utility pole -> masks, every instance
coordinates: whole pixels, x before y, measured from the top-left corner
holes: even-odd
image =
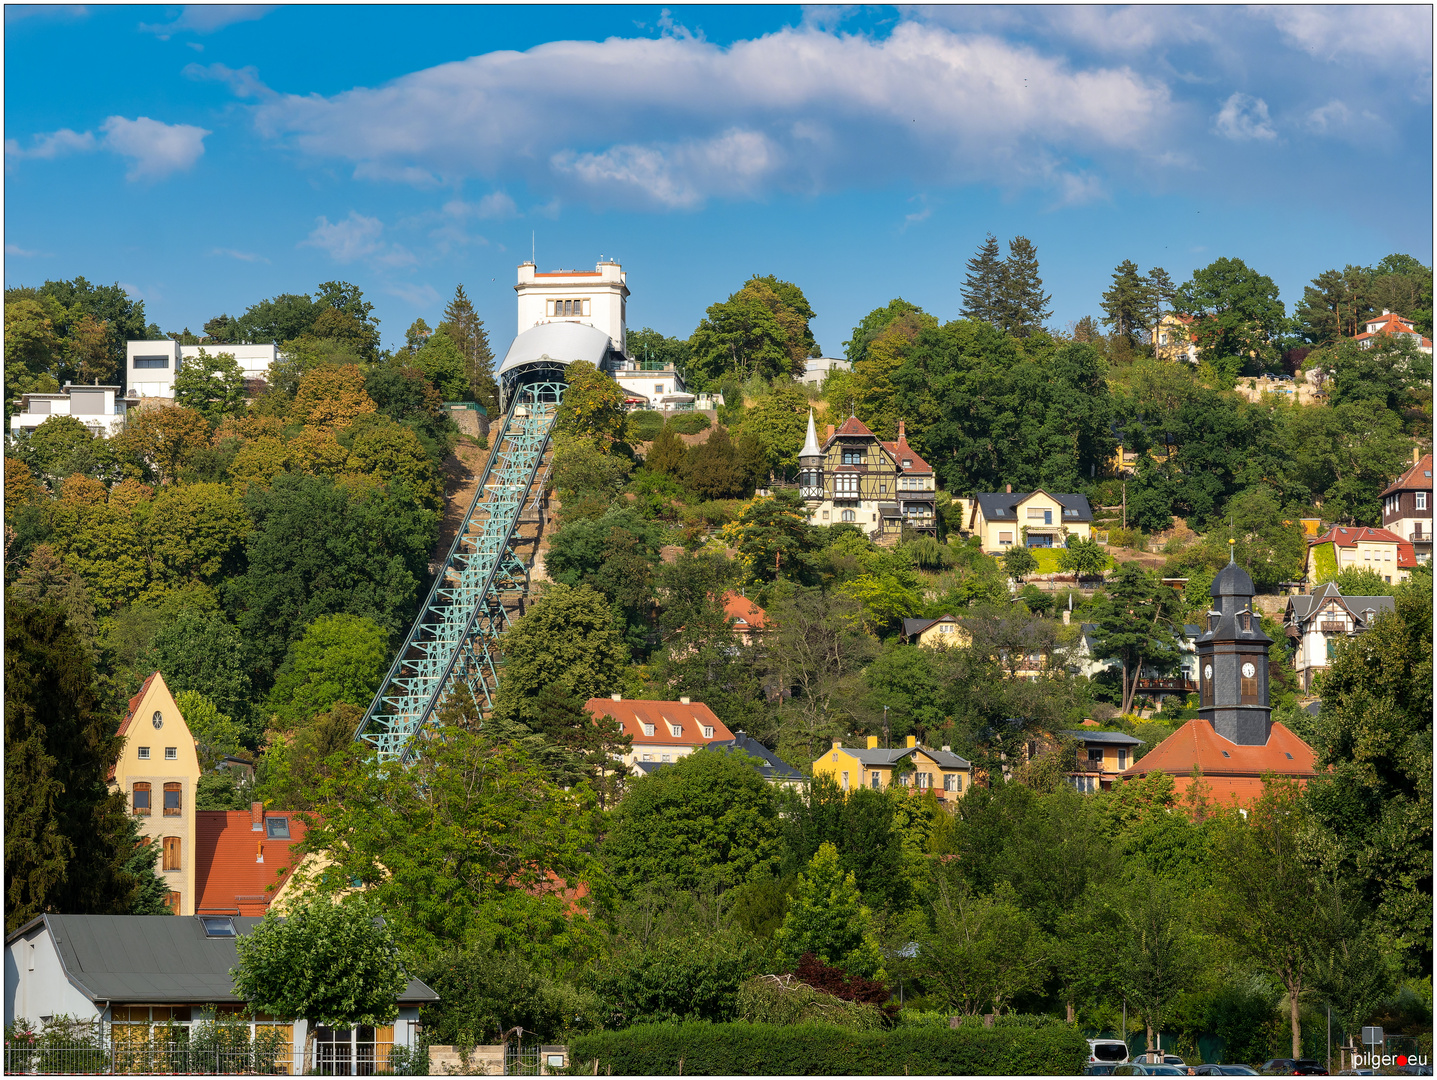
[[[885,749],[889,749],[889,735],[888,714],[889,706],[884,704],[883,711],[884,717],[883,721],[884,741],[884,745]]]
[[[1126,482],[1125,479],[1122,483],[1122,505],[1123,529],[1127,530],[1126,507]]]

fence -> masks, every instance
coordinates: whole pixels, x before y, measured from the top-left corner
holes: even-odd
[[[5,1045],[5,1074],[80,1074],[103,1075],[169,1074],[252,1075],[291,1075],[301,1073],[336,1076],[409,1075],[413,1064],[409,1048],[386,1042],[315,1043],[308,1069],[297,1069],[292,1043],[278,1034],[259,1033],[246,1046],[227,1040],[181,1039],[169,1041],[97,1037],[73,1040],[67,1044],[11,1038]]]

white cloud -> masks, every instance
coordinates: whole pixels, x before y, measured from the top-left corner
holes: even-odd
[[[175,33],[186,32],[209,34],[234,24],[260,19],[274,9],[275,5],[235,5],[216,4],[212,5],[187,5],[175,21],[165,24],[139,24],[142,31],[153,33],[165,41]]]
[[[213,256],[223,256],[246,262],[260,262],[268,264],[270,260],[260,255],[229,248],[223,248],[215,247],[208,253]]]
[[[233,69],[221,63],[206,65],[191,62],[181,71],[184,76],[196,81],[216,81],[226,83],[234,95],[243,98],[253,97],[258,98],[272,97],[275,93],[259,80],[257,68],[249,66],[238,69]]]
[[[5,140],[5,151],[7,158],[20,159],[31,158],[48,160],[72,152],[90,152],[96,148],[94,136],[91,132],[78,133],[65,127],[54,132],[35,135],[30,148],[22,148],[18,140],[10,139]]]
[[[255,107],[257,129],[316,158],[349,161],[356,176],[422,185],[513,175],[558,188],[560,195],[617,199],[670,208],[696,207],[710,198],[760,198],[775,190],[815,192],[831,187],[888,182],[897,175],[938,183],[1044,184],[1050,179],[1031,163],[1042,150],[1152,161],[1173,106],[1166,85],[1123,66],[1076,66],[1027,46],[911,21],[901,23],[883,38],[835,34],[807,24],[722,48],[686,34],[669,20],[665,37],[552,42],[521,52],[495,52],[419,71],[377,88],[358,88],[334,95],[278,95]]]
[[[1414,75],[1428,74],[1432,71],[1433,26],[1431,5],[1303,5],[1254,7],[1252,12],[1270,20],[1291,45],[1317,59],[1360,64],[1372,59],[1380,60],[1388,70],[1399,70],[1404,66],[1415,67]]]
[[[431,307],[441,302],[441,295],[432,285],[426,284],[421,285],[409,283],[392,283],[385,286],[385,291],[405,301],[415,307]]]
[[[1225,102],[1214,118],[1214,129],[1217,134],[1234,141],[1255,140],[1273,140],[1277,135],[1271,124],[1267,105],[1265,101],[1240,92],[1234,92]]]
[[[79,18],[88,16],[89,10],[86,5],[20,4],[7,4],[4,11],[5,23],[9,23],[36,18]]]
[[[38,255],[38,251],[24,249],[15,244],[5,243],[5,254],[20,257],[32,257]]]
[[[380,237],[383,231],[383,224],[379,219],[365,216],[351,209],[347,219],[331,224],[325,216],[319,217],[315,228],[300,245],[317,247],[339,262],[345,263],[378,253],[382,248]]]
[[[168,124],[145,117],[130,120],[120,116],[111,116],[99,127],[105,134],[103,147],[132,160],[126,176],[131,180],[153,180],[162,178],[174,172],[189,169],[204,153],[203,139],[212,132],[196,126],[185,124]]]

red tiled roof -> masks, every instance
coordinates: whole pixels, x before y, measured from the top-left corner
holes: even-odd
[[[142,700],[159,672],[158,671],[151,674],[144,682],[136,694],[130,699],[126,713],[118,729],[117,734],[123,736],[127,734],[128,728]]]
[[[1205,777],[1244,777],[1257,779],[1269,772],[1298,777],[1314,777],[1316,773],[1314,753],[1310,747],[1279,722],[1273,722],[1267,744],[1260,746],[1235,744],[1219,735],[1207,720],[1197,718],[1190,721],[1124,772],[1123,777],[1139,777],[1157,771],[1177,777],[1189,776],[1196,765]]]
[[[592,698],[584,705],[595,717],[612,716],[621,723],[624,732],[632,737],[636,743],[651,745],[691,746],[732,739],[733,735],[707,705],[697,702],[687,704],[677,701],[633,700],[626,699],[615,701],[610,698]],[[643,724],[654,724],[655,735],[645,735]],[[710,739],[702,733],[703,726],[713,727],[714,733]],[[681,734],[677,737],[672,734],[670,723],[681,726]]]
[[[1433,456],[1430,452],[1424,456],[1382,492],[1383,497],[1403,490],[1433,490],[1432,472],[1433,466]]]
[[[1355,546],[1358,542],[1402,544],[1398,536],[1388,530],[1369,527],[1342,528],[1334,526],[1322,535],[1309,541],[1310,545],[1333,543],[1339,546]]]
[[[305,835],[305,824],[293,813],[266,811],[265,817],[288,817],[291,840],[269,839],[266,832],[252,831],[250,811],[196,811],[195,872],[197,913],[208,910],[238,911],[245,916],[262,916],[287,875],[300,861],[293,849]],[[257,862],[256,857],[262,851],[264,862]]]
[[[873,437],[873,432],[854,416],[849,416],[835,432],[835,436],[862,436]]]
[[[755,630],[765,630],[767,621],[765,611],[745,597],[731,591],[724,594],[724,610],[728,616]]]
[[[1414,548],[1411,543],[1403,542],[1399,542],[1397,549],[1397,564],[1400,568],[1413,569],[1417,564]]]
[[[1378,327],[1374,330],[1355,336],[1354,340],[1360,341],[1380,335],[1408,334],[1419,337],[1424,347],[1431,347],[1432,343],[1430,339],[1421,336],[1416,330],[1412,321],[1394,312],[1390,312],[1386,315],[1373,317],[1364,321],[1364,325]]]
[[[602,276],[599,271],[588,272],[572,271],[559,271],[555,272],[536,272],[534,277],[577,277]]]
[[[931,473],[932,469],[925,460],[913,450],[907,441],[903,423],[900,421],[898,441],[890,442],[882,442],[883,447],[893,456],[901,471],[906,475]],[[902,465],[904,460],[910,460],[914,463],[910,466]]]

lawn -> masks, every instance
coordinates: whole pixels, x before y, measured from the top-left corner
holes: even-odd
[[[1037,560],[1038,567],[1034,574],[1051,574],[1061,572],[1058,561],[1063,551],[1062,548],[1054,547],[1052,548],[1030,548],[1029,550]],[[1112,567],[1112,560],[1109,556],[1108,567]],[[999,561],[1001,566],[1001,557],[997,557]]]

